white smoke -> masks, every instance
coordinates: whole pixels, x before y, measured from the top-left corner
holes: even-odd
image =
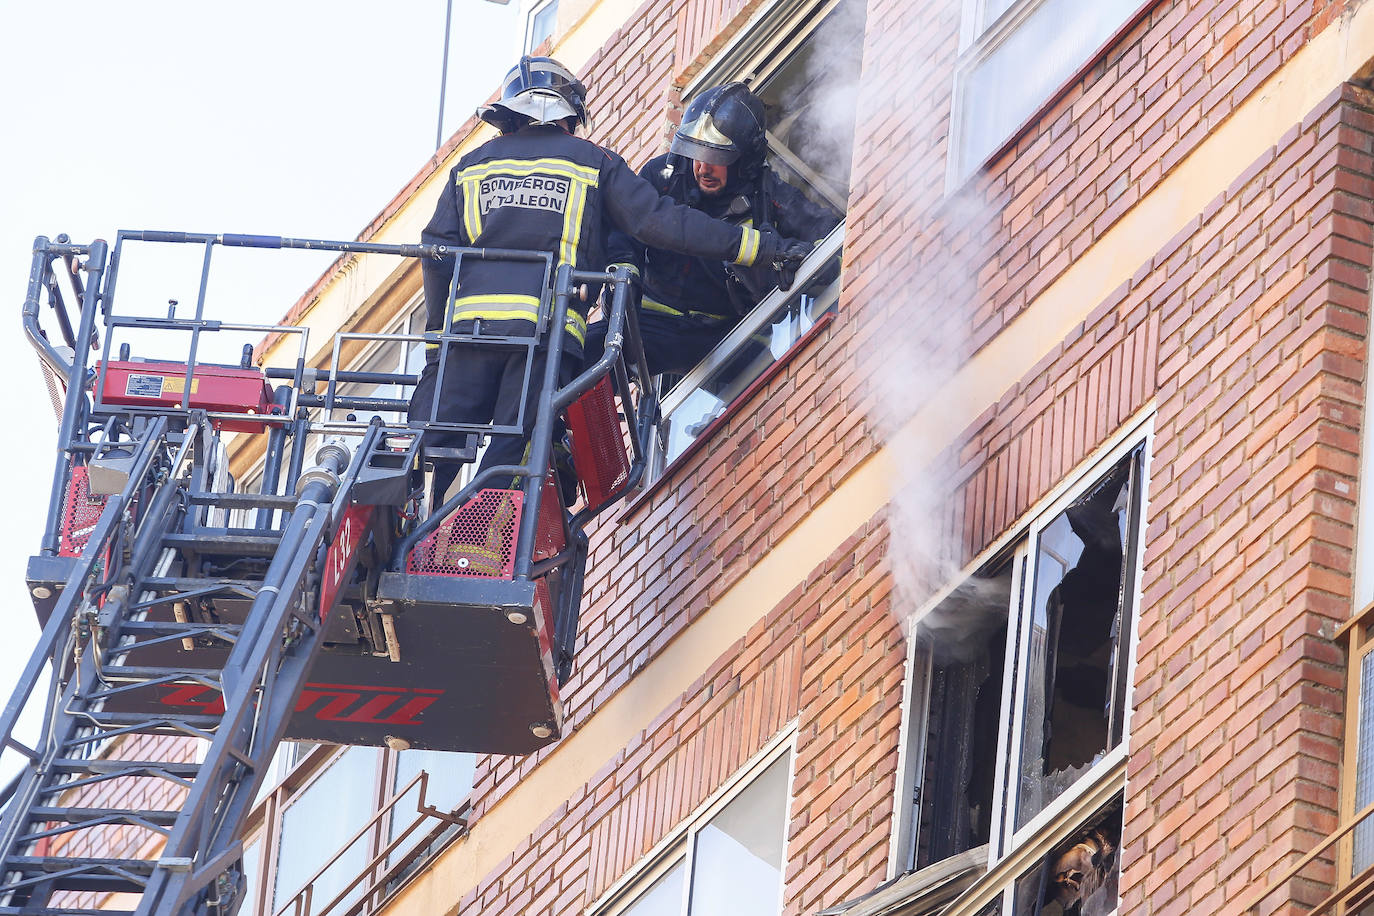
[[[980,275],[988,263],[988,241],[1002,216],[975,176],[953,191],[945,186],[954,69],[962,5],[954,0],[930,0],[916,18],[927,25],[920,48],[909,49],[896,76],[865,79],[858,99],[857,168],[876,175],[877,189],[860,189],[877,203],[857,198],[850,203],[864,208],[863,233],[882,233],[882,243],[869,245],[863,269],[881,281],[867,285],[861,305],[865,323],[876,321],[882,326],[873,338],[866,398],[874,435],[889,452],[894,481],[888,513],[895,614],[909,637],[915,612],[958,580],[973,548],[965,532],[976,531],[991,494],[964,503],[960,486],[985,457],[954,436],[968,428],[987,404],[962,403],[948,383],[970,355],[980,319]],[[966,582],[921,621],[924,630],[953,652],[965,641],[977,642],[994,622],[1006,619],[1008,576]],[[905,35],[885,34],[884,22],[869,22],[866,41],[875,66],[894,55]],[[894,244],[891,238],[905,235],[910,242]]]
[[[838,198],[841,207],[851,170],[855,124],[855,100],[859,92],[866,5],[860,0],[847,0],[838,5],[816,32],[806,49],[802,78],[788,84],[781,97],[781,117],[771,131],[817,173],[810,178],[824,186],[824,195],[829,199]]]

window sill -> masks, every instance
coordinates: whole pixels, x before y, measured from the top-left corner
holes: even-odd
[[[627,524],[643,506],[684,468],[686,464],[712,440],[718,432],[740,413],[744,405],[761,389],[772,381],[837,318],[838,311],[833,309],[818,316],[814,324],[779,358],[772,363],[751,383],[715,418],[701,432],[683,451],[667,464],[657,478],[645,487],[624,505],[614,519],[616,525]]]
[[[1124,791],[1127,759],[1123,752],[1115,760],[1095,775],[1084,776],[1084,785],[1074,787],[1073,793],[1056,808],[1052,818],[1046,819],[976,881],[943,912],[941,916],[973,916],[1045,856],[1069,832]]]

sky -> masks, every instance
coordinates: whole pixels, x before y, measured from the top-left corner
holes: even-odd
[[[59,5],[0,0],[0,328],[0,374],[7,397],[8,434],[0,434],[0,475],[8,498],[0,535],[0,584],[7,634],[0,646],[0,691],[6,698],[39,633],[24,583],[25,564],[41,541],[54,459],[56,421],[32,350],[20,330],[34,237],[67,234],[75,243],[114,239],[118,229],[145,229],[353,240],[430,158],[435,149],[444,47],[445,0],[240,0],[228,3],[191,3],[184,0],[67,0]],[[487,98],[518,55],[517,0],[503,6],[484,0],[455,0],[443,131],[446,138]],[[274,324],[333,260],[327,253],[284,251],[256,256],[232,320]],[[138,291],[121,272],[118,302]],[[156,273],[158,253],[145,253],[145,270]],[[125,264],[137,275],[131,250]]]

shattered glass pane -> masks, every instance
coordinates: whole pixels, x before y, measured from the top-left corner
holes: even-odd
[[[1054,848],[1037,867],[1021,876],[1016,882],[1014,916],[1107,916],[1117,911],[1120,864],[1118,851],[1122,825],[1122,806],[1120,799],[1094,818],[1088,824],[1074,832],[1067,841]]]
[[[1021,747],[1016,827],[1021,828],[1078,779],[1120,741],[1119,720],[1124,661],[1120,649],[1122,584],[1127,552],[1123,546],[1130,509],[1131,459],[1127,459],[1100,483],[1046,526],[1039,536],[1034,561],[1034,588],[1026,653],[1024,730]]]

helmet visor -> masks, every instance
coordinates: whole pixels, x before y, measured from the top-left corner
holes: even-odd
[[[715,125],[714,119],[708,109],[689,121],[685,121],[678,129],[670,146],[670,152],[695,160],[717,165],[729,165],[739,158],[740,151],[734,142]]]

